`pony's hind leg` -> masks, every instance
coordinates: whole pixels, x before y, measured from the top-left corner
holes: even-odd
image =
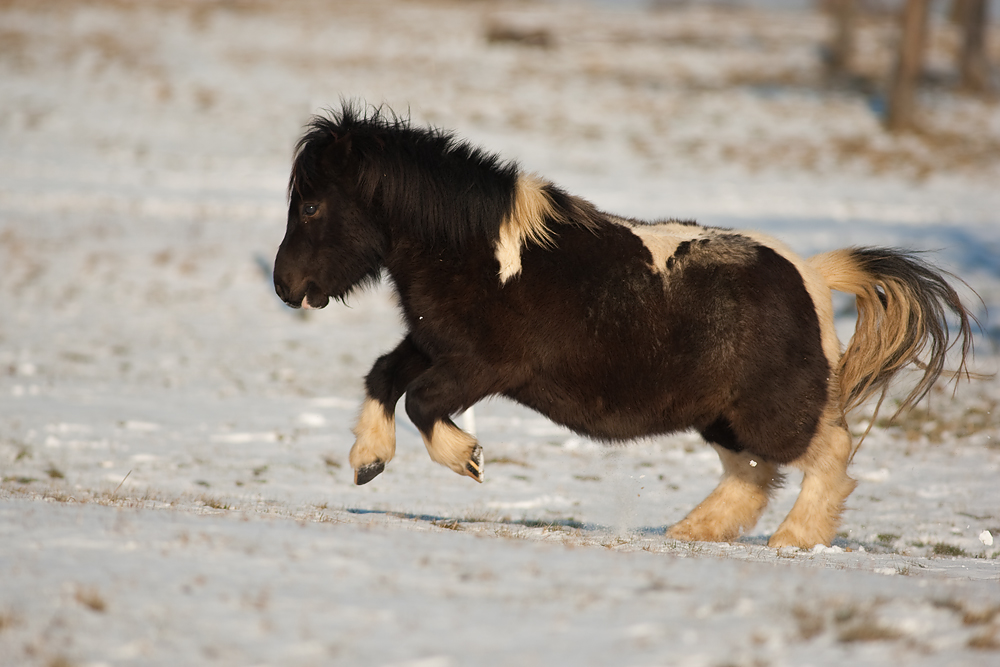
[[[737,538],[753,527],[766,507],[774,490],[782,485],[783,478],[776,465],[744,452],[736,453],[712,442],[720,457],[724,470],[722,478],[714,491],[682,520],[667,530],[666,537],[690,541],[729,541]]]
[[[408,336],[390,353],[378,359],[366,379],[366,397],[357,423],[353,430],[357,440],[350,451],[349,460],[355,472],[355,483],[359,485],[367,483],[383,471],[386,464],[395,456],[395,407],[407,384],[429,367],[429,361],[413,344]]]
[[[804,474],[800,493],[792,509],[769,541],[769,546],[776,548],[794,546],[808,549],[818,544],[829,546],[836,534],[846,499],[855,488],[856,482],[846,474],[851,454],[851,437],[842,419],[835,415],[825,414],[813,439],[805,454],[790,464],[802,470]]]
[[[483,452],[475,438],[458,428],[449,417],[475,401],[462,392],[462,387],[445,368],[435,366],[422,375],[406,389],[406,408],[408,416],[421,433],[428,452],[432,460],[445,466],[459,474],[469,476],[479,482],[483,482]]]

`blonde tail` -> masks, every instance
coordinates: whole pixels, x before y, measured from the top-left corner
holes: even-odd
[[[972,348],[971,321],[975,321],[947,280],[956,276],[937,269],[911,253],[893,249],[873,248],[846,248],[815,256],[808,261],[826,280],[831,289],[856,295],[858,317],[856,330],[840,360],[838,372],[843,412],[847,413],[875,395],[880,396],[876,414],[890,384],[902,369],[911,364],[923,370],[922,376],[892,417],[911,407],[924,397],[942,374],[947,352],[960,342],[961,359],[955,377],[970,376],[966,363]],[[949,310],[958,318],[958,331],[954,338],[945,314]]]

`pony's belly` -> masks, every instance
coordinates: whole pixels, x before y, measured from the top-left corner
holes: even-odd
[[[609,441],[623,441],[680,431],[698,425],[706,419],[699,419],[699,411],[696,406],[689,403],[679,404],[668,395],[662,393],[656,396],[637,394],[637,400],[613,401],[602,395],[572,394],[545,387],[529,391],[521,391],[507,395],[511,398],[575,432],[595,439]]]

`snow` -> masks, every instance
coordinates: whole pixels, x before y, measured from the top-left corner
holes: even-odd
[[[996,313],[1000,308],[1000,113],[996,105],[933,88],[923,98],[927,130],[914,138],[884,135],[864,93],[822,86],[817,51],[829,30],[820,16],[693,5],[656,12],[549,3],[364,0],[335,3],[95,2],[6,3],[0,16],[0,665],[234,664],[244,665],[677,665],[1000,664],[1000,411]],[[485,482],[480,486],[430,462],[417,432],[400,411],[397,456],[370,485],[354,487],[347,458],[367,368],[402,335],[391,295],[382,287],[319,311],[291,311],[274,296],[268,271],[284,227],[285,188],[293,143],[311,113],[339,104],[341,96],[381,103],[469,137],[617,213],[760,229],[806,254],[852,244],[884,244],[931,250],[934,261],[969,282],[963,293],[982,323],[974,369],[988,377],[941,390],[893,427],[878,419],[850,469],[859,482],[832,547],[772,550],[765,543],[793,503],[798,482],[793,473],[753,533],[732,544],[677,543],[662,534],[711,491],[721,470],[715,453],[690,432],[610,449],[575,435],[530,412],[498,399],[475,406],[474,425],[486,452]],[[548,50],[485,40],[486,27],[495,24],[547,29],[555,42]],[[845,341],[853,325],[849,304],[838,302],[838,330]],[[851,426],[860,435],[871,413],[861,411]],[[884,49],[875,25],[867,43]]]

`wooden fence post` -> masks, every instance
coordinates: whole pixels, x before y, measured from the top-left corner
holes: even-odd
[[[958,16],[962,33],[962,45],[959,58],[960,87],[964,90],[975,93],[989,93],[990,76],[986,45],[986,34],[988,23],[988,0],[965,0]]]
[[[847,77],[850,73],[851,58],[854,47],[855,0],[830,0],[829,10],[832,15],[834,26],[834,33],[832,42],[830,46],[827,64],[830,74],[837,77]]]
[[[890,131],[899,131],[909,129],[914,126],[917,82],[921,72],[928,19],[928,0],[906,0],[902,15],[897,64],[891,80],[889,88],[886,124]]]

